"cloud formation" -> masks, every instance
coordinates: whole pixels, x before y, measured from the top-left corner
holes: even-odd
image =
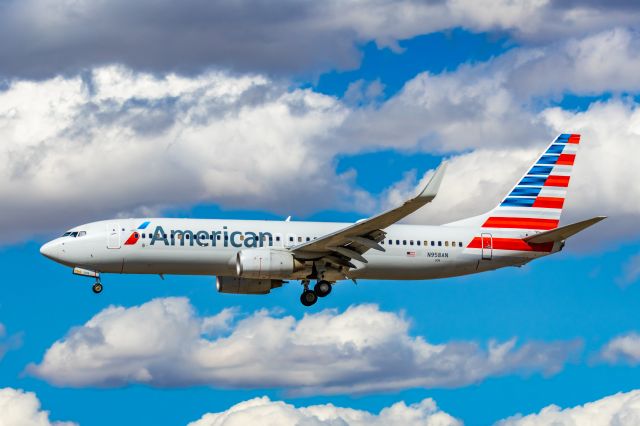
[[[41,404],[37,397],[34,393],[12,388],[2,388],[0,391],[0,426],[73,426],[78,424],[71,422],[51,421],[49,418],[49,412],[41,410]]]
[[[198,73],[212,66],[244,72],[251,71],[286,74],[322,72],[331,69],[347,69],[357,67],[361,56],[356,46],[374,40],[378,46],[398,49],[398,42],[419,35],[460,27],[475,31],[507,32],[522,42],[538,42],[582,35],[615,26],[638,26],[640,14],[637,2],[604,2],[596,0],[586,2],[537,0],[522,2],[503,0],[392,1],[388,0],[360,0],[317,2],[288,0],[275,3],[258,0],[229,3],[188,0],[180,2],[143,0],[134,3],[123,1],[8,0],[0,3],[0,38],[13,42],[0,44],[0,76],[46,78],[59,73],[74,73],[87,68],[117,63],[142,71]]]
[[[619,393],[579,406],[563,409],[554,404],[544,408],[538,413],[525,416],[520,414],[497,422],[495,426],[529,426],[564,425],[568,426],[577,425],[604,426],[614,425],[619,426],[632,426],[640,424],[640,389],[625,393]]]
[[[433,400],[429,398],[418,403],[407,406],[403,401],[382,409],[378,415],[369,412],[348,408],[337,407],[331,404],[296,407],[282,401],[272,401],[267,397],[261,397],[239,403],[222,412],[205,414],[199,420],[192,422],[187,426],[227,426],[247,424],[259,424],[267,426],[311,425],[320,426],[348,425],[355,426],[462,426],[461,422],[438,408]]]
[[[39,82],[16,80],[0,93],[0,138],[12,142],[0,146],[0,194],[6,206],[0,221],[0,243],[12,242],[86,222],[118,216],[159,215],[167,207],[188,207],[200,203],[215,203],[227,208],[249,208],[300,216],[323,209],[358,210],[365,216],[413,194],[418,182],[409,178],[391,185],[381,203],[354,185],[353,171],[336,174],[336,157],[379,149],[414,150],[449,155],[451,164],[437,200],[410,220],[420,223],[443,223],[484,212],[495,205],[538,153],[559,132],[581,132],[583,139],[566,205],[567,222],[603,214],[616,218],[589,231],[600,238],[634,238],[633,225],[640,213],[638,188],[625,183],[640,180],[640,170],[631,163],[640,153],[640,114],[635,100],[621,96],[593,103],[582,113],[554,107],[535,108],[535,99],[566,91],[591,95],[592,88],[622,92],[640,88],[635,66],[640,37],[630,30],[615,29],[581,39],[560,42],[544,48],[519,48],[484,63],[468,65],[437,75],[423,73],[408,81],[400,92],[384,102],[365,102],[379,92],[379,84],[360,82],[351,88],[350,99],[341,100],[256,74],[238,76],[212,71],[195,77],[147,74],[116,66],[96,68],[81,75],[54,78]],[[565,64],[561,70],[550,72],[559,63]],[[607,59],[607,67],[592,66]]]
[[[151,214],[164,206],[191,205],[195,202],[215,202],[230,207],[247,207],[299,214],[322,206],[340,205],[339,199],[362,199],[348,184],[349,176],[335,176],[332,152],[319,149],[320,140],[341,122],[347,110],[333,98],[302,89],[291,90],[261,76],[234,77],[219,73],[204,74],[196,78],[183,78],[173,75],[158,77],[133,72],[121,67],[96,68],[89,76],[68,78],[60,77],[42,82],[17,81],[0,94],[0,139],[12,142],[0,144],[0,196],[4,200],[0,228],[3,240],[9,241],[49,230],[116,215],[120,212]]]
[[[632,365],[637,365],[640,361],[640,335],[635,332],[629,332],[629,333],[618,336],[612,339],[600,350],[599,357],[602,360],[611,364],[624,363]]]
[[[42,362],[28,366],[28,372],[58,386],[99,386],[112,387],[138,383],[161,387],[206,385],[223,388],[279,388],[298,394],[330,394],[379,392],[410,388],[458,387],[480,382],[488,377],[508,374],[557,373],[582,346],[578,341],[517,343],[515,338],[505,342],[490,342],[486,348],[473,341],[457,341],[435,344],[409,334],[409,321],[396,313],[380,311],[376,305],[355,305],[340,313],[334,310],[326,310],[297,319],[291,316],[280,317],[265,311],[259,311],[247,316],[230,319],[231,311],[224,311],[213,317],[199,317],[186,298],[169,298],[154,300],[132,308],[108,307],[82,326],[74,328],[47,350]]]

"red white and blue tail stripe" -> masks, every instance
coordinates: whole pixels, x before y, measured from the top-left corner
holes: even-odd
[[[554,140],[496,208],[490,212],[482,225],[482,228],[542,230],[556,229],[558,226],[580,140],[580,134],[561,134]]]

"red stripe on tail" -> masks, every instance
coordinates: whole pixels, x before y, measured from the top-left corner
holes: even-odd
[[[573,165],[575,160],[575,154],[560,154],[560,155],[556,163],[556,165]]]
[[[516,217],[489,217],[482,226],[485,228],[509,228],[528,229],[547,230],[554,229],[558,226],[559,220],[553,219],[522,218]]]
[[[570,176],[564,176],[550,175],[546,180],[544,184],[544,186],[564,187],[568,187],[570,179]]]
[[[551,208],[561,209],[563,206],[564,198],[551,197],[537,197],[534,202],[532,207]]]

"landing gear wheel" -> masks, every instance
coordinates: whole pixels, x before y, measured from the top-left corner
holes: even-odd
[[[330,282],[322,280],[323,281],[318,281],[314,287],[314,293],[319,297],[325,297],[330,294],[332,290],[332,286]]]
[[[103,285],[101,283],[97,282],[92,286],[92,291],[96,294],[97,294],[101,293],[103,289]]]
[[[304,306],[311,306],[316,303],[318,298],[315,292],[310,290],[305,290],[302,294],[300,298],[301,302]]]

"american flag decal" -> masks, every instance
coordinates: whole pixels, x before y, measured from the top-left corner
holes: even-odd
[[[416,256],[416,252],[414,251],[407,251],[406,253],[408,257],[414,257]]]

